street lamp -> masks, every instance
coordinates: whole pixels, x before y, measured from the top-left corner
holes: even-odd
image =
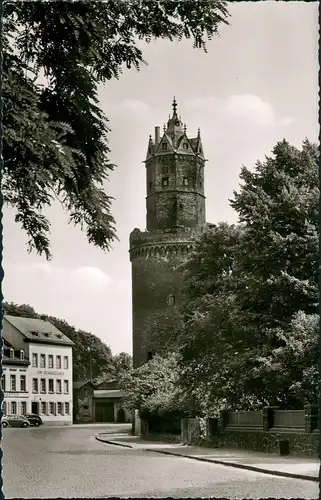
[[[90,369],[90,381],[92,384],[92,362],[91,349],[89,346],[87,349],[89,353],[89,357]]]

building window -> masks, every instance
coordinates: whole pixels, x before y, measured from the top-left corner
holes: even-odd
[[[68,415],[70,414],[70,407],[69,402],[65,402],[65,414]]]
[[[22,350],[20,350],[20,360],[24,360],[24,351]]]
[[[183,204],[180,204],[179,207],[181,211],[183,208]]]
[[[69,393],[69,382],[68,380],[64,380],[64,393],[67,394]]]
[[[49,379],[48,382],[48,391],[49,393],[53,393],[54,391],[54,381],[53,379]]]
[[[32,383],[32,392],[34,393],[38,393],[38,380],[37,378],[33,378]]]
[[[42,393],[46,393],[46,379],[40,379],[40,392]]]
[[[40,368],[45,368],[46,366],[45,360],[45,356],[46,355],[42,354],[40,356]]]
[[[14,349],[10,348],[10,358],[13,359],[14,357]]]
[[[61,356],[56,356],[56,367],[57,369],[61,369]]]
[[[62,390],[62,385],[61,380],[56,380],[56,392],[61,394]]]
[[[149,185],[150,190],[152,187],[152,182],[150,180]]]
[[[87,398],[88,396],[88,390],[86,387],[84,390],[84,397]]]
[[[4,373],[1,377],[1,389],[4,391],[6,391],[6,377]]]
[[[64,356],[64,368],[66,371],[69,367],[68,360],[68,356]]]
[[[189,186],[189,179],[187,177],[183,177],[183,185],[185,186]]]
[[[183,143],[183,149],[187,150],[188,148],[188,144],[187,143]]]
[[[25,375],[21,375],[20,378],[20,391],[25,392],[26,392],[26,377]]]
[[[55,403],[51,402],[49,404],[49,414],[52,415],[54,414],[54,404]]]
[[[175,297],[173,295],[169,295],[168,300],[168,305],[170,306],[174,306],[175,304]]]
[[[26,403],[27,402],[23,401],[21,403],[21,414],[24,415],[26,414]]]
[[[16,391],[16,375],[12,375],[14,374],[10,375],[10,391]]]
[[[2,404],[2,409],[3,415],[6,415],[6,411],[7,405],[5,401],[3,399]]]
[[[32,355],[32,366],[34,367],[38,367],[38,354],[34,353]]]
[[[167,166],[163,166],[162,169],[162,174],[166,175],[167,173],[168,175],[168,167]]]
[[[167,149],[167,143],[162,143],[162,149],[165,150]]]
[[[40,408],[41,414],[46,414],[46,402],[41,402]]]
[[[148,153],[151,154],[151,147],[148,148]]]
[[[17,412],[17,403],[14,401],[12,401],[10,405],[10,414],[15,415]]]
[[[63,403],[59,402],[57,404],[57,413],[58,415],[62,415],[62,404]]]
[[[53,355],[48,355],[48,368],[53,368]]]
[[[199,184],[200,188],[202,188],[202,181],[200,181]]]
[[[163,177],[162,180],[162,187],[168,187],[169,185],[169,178],[167,177]]]

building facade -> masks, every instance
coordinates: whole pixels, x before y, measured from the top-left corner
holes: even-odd
[[[44,423],[66,425],[72,424],[73,397],[72,388],[72,350],[73,342],[49,322],[43,320],[5,315],[3,323],[3,337],[8,344],[16,345],[17,350],[25,351],[25,358],[29,363],[26,372],[26,387],[28,394],[26,413],[35,413],[40,415]]]
[[[194,138],[188,138],[186,125],[183,124],[177,112],[177,104],[174,97],[173,112],[161,136],[160,127],[155,127],[155,139],[150,136],[145,163],[146,171],[146,232],[136,228],[130,235],[130,258],[132,266],[133,345],[133,361],[134,367],[142,365],[155,355],[155,348],[151,335],[153,331],[157,331],[158,326],[171,321],[180,303],[180,294],[183,285],[182,264],[192,250],[196,241],[204,229],[205,219],[204,170],[206,160],[204,156],[200,130]]]
[[[119,389],[117,380],[108,380],[99,384],[94,391],[94,418],[96,423],[109,422],[116,422],[121,423],[130,422],[132,416],[130,411],[124,406],[122,401],[123,393]]]
[[[73,419],[74,423],[86,423],[94,421],[94,406],[93,401],[94,391],[94,387],[93,383],[89,380],[85,380],[81,381],[73,381]]]
[[[25,350],[17,348],[3,338],[2,361],[2,368],[1,387],[4,393],[3,406],[2,410],[4,415],[21,414],[26,414],[29,409],[30,394],[28,384],[28,368],[30,364],[25,355]]]

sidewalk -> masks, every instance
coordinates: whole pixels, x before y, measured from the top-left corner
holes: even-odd
[[[278,476],[289,477],[313,481],[319,481],[319,476],[320,462],[318,458],[312,458],[289,456],[279,456],[274,454],[248,451],[217,448],[206,448],[194,446],[190,446],[174,443],[157,442],[142,440],[137,436],[116,434],[112,435],[106,433],[100,433],[95,437],[99,441],[114,445],[171,455],[228,466],[245,469]]]

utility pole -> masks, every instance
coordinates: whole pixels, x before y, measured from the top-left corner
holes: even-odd
[[[86,348],[88,349],[89,355],[90,373],[90,381],[92,384],[92,360],[91,349],[90,347]]]

